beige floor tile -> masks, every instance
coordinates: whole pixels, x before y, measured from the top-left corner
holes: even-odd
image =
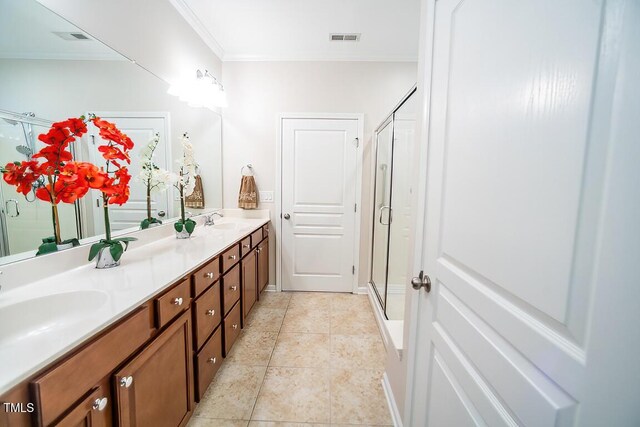
[[[348,294],[334,294],[331,299],[331,307],[332,311],[351,310],[366,311],[370,311],[371,309],[368,295],[356,295],[346,293]]]
[[[273,355],[269,366],[294,367],[328,367],[330,348],[329,334],[299,333],[287,333],[281,332],[278,337]]]
[[[383,369],[386,361],[386,351],[380,335],[370,334],[368,335],[331,335],[331,352],[330,359],[332,367],[347,368],[379,369]]]
[[[292,333],[330,333],[330,310],[320,310],[310,307],[298,307],[294,308],[290,306],[290,307],[287,311],[282,327],[281,332]]]
[[[262,331],[249,327],[244,330],[233,346],[231,351],[225,360],[225,363],[232,363],[248,365],[263,366],[267,366],[271,357],[272,352],[275,346],[276,340],[278,333],[271,331]]]
[[[249,421],[243,420],[232,420],[218,419],[198,417],[192,417],[186,427],[247,427]]]
[[[270,331],[277,332],[280,330],[286,311],[286,309],[281,309],[258,306],[253,309],[245,322],[245,328],[250,328],[254,330]]]
[[[340,310],[331,312],[331,334],[342,335],[375,334],[379,336],[379,330],[376,321],[372,312],[364,310],[360,311],[354,310]]]
[[[244,420],[249,420],[255,401],[266,371],[266,367],[240,365],[224,362],[211,385],[196,408],[194,416],[199,417]]]
[[[382,370],[366,370],[336,369],[331,371],[331,423],[358,424],[391,425],[392,421],[382,387]]]
[[[285,309],[288,307],[292,294],[287,292],[264,292],[260,295],[260,299],[258,305],[260,307],[267,307],[272,308]]]
[[[263,421],[277,421],[323,423],[330,423],[329,371],[324,369],[269,367],[257,400],[251,419]]]
[[[322,424],[300,423],[277,422],[259,421],[252,421],[249,423],[249,427],[330,427],[330,424]]]
[[[331,308],[331,301],[333,294],[329,293],[311,292],[293,292],[288,308],[311,308],[317,311],[329,311]]]

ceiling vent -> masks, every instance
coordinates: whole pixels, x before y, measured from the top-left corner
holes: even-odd
[[[54,32],[54,34],[65,40],[70,41],[80,41],[91,40],[91,38],[85,34],[81,32]]]
[[[357,42],[360,40],[361,34],[359,33],[334,33],[330,34],[330,41],[346,41]]]

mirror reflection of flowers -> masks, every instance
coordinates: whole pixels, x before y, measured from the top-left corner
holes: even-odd
[[[173,224],[179,238],[189,237],[195,228],[195,221],[186,217],[185,208],[185,197],[191,195],[195,189],[196,181],[196,171],[197,165],[195,161],[193,146],[189,140],[189,135],[185,132],[180,139],[183,150],[183,156],[176,161],[179,171],[175,177],[176,181],[174,185],[179,193],[180,198],[181,218]]]
[[[113,124],[92,114],[90,120],[99,130],[99,134],[106,144],[100,145],[98,149],[105,161],[105,167],[100,169],[95,176],[97,180],[102,180],[102,185],[93,187],[99,190],[102,194],[105,228],[105,238],[91,246],[89,256],[90,261],[98,256],[98,267],[108,267],[118,265],[123,252],[127,249],[129,242],[137,240],[136,238],[128,237],[112,238],[108,205],[113,204],[121,205],[127,202],[130,194],[129,184],[131,176],[126,165],[130,164],[129,152],[134,146],[133,141]],[[100,265],[101,252],[108,250],[114,262]]]
[[[45,146],[28,160],[9,163],[2,169],[3,178],[7,184],[15,186],[18,192],[26,196],[29,192],[34,191],[37,198],[51,204],[52,214],[53,236],[42,239],[43,243],[38,249],[37,255],[57,251],[59,246],[67,244],[74,246],[78,245],[77,238],[62,241],[61,234],[58,207],[59,202],[72,204],[87,193],[89,189],[95,185],[102,185],[92,164],[83,162],[75,162],[69,145],[87,132],[85,117],[71,118],[64,121],[53,123],[49,131],[37,137]]]
[[[175,175],[166,170],[159,167],[153,162],[153,157],[160,141],[160,137],[157,132],[148,143],[141,151],[140,155],[141,161],[141,171],[138,177],[144,184],[146,188],[146,205],[147,217],[141,223],[141,229],[149,228],[153,224],[162,224],[162,220],[152,217],[151,200],[152,194],[166,191],[172,185],[176,178]]]

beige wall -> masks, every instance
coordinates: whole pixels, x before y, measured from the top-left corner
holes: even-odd
[[[223,67],[223,79],[230,106],[223,111],[223,206],[227,208],[237,207],[237,197],[239,188],[241,167],[248,163],[253,164],[259,191],[274,191],[276,176],[276,149],[278,126],[278,115],[285,112],[356,113],[364,113],[364,170],[361,206],[369,208],[371,148],[372,132],[416,82],[417,74],[417,64],[408,62],[224,62]],[[371,208],[361,209],[362,228],[358,283],[363,286],[368,280],[367,263]],[[259,206],[270,209],[273,220],[275,209],[274,203],[266,203]],[[274,241],[271,250],[275,253]],[[275,283],[273,275],[270,283]]]

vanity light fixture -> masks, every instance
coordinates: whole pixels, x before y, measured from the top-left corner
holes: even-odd
[[[196,107],[205,107],[213,110],[217,107],[227,107],[226,95],[223,86],[208,70],[202,71],[198,69],[196,72],[196,78],[176,84],[170,86],[167,93],[171,95],[178,96],[180,100],[187,102],[189,106]]]

